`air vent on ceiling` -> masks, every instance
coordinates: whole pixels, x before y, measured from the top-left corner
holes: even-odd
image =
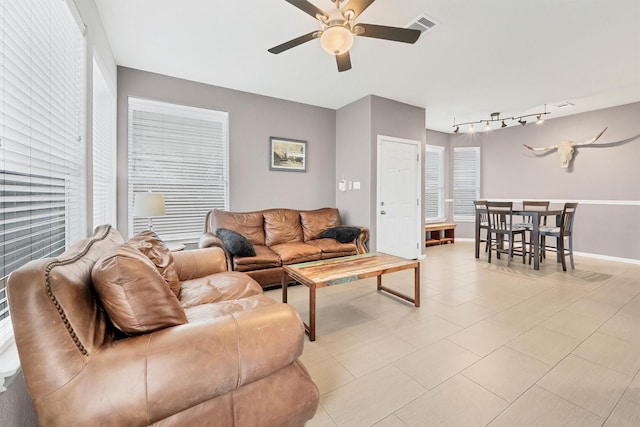
[[[424,36],[428,32],[432,30],[439,25],[436,21],[424,15],[420,15],[411,22],[406,28],[419,30],[421,33],[420,37]]]
[[[555,105],[557,108],[566,108],[575,106],[575,104],[571,102],[567,101],[563,102],[562,102]]]

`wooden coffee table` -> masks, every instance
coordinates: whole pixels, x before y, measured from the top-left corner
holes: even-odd
[[[387,292],[395,296],[413,303],[416,307],[420,307],[420,261],[406,259],[382,253],[368,253],[359,255],[322,260],[283,266],[282,284],[283,302],[287,303],[287,289],[289,278],[293,279],[309,288],[309,324],[303,324],[311,342],[315,340],[316,312],[316,289],[376,276],[378,290]],[[406,269],[414,269],[414,297],[412,298],[382,285],[382,275]]]

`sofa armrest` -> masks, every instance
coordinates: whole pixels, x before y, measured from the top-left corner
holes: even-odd
[[[201,249],[173,252],[172,254],[176,270],[180,281],[189,280],[221,272],[228,271],[228,263],[224,249],[215,246]]]
[[[355,241],[357,249],[357,253],[360,254],[368,253],[369,251],[367,245],[370,235],[369,229],[367,227],[355,226],[361,230],[360,234]]]
[[[296,312],[286,304],[276,303],[249,311],[239,312],[202,322],[185,324],[152,333],[118,341],[92,356],[83,370],[71,381],[41,401],[40,421],[55,420],[57,425],[92,425],[98,420],[105,425],[148,425],[270,375],[295,361],[302,354],[304,335],[303,326]],[[100,399],[86,399],[97,393]]]
[[[229,252],[224,244],[221,239],[211,232],[205,232],[200,238],[198,244],[198,248],[217,247],[223,249],[226,259],[228,272],[233,270],[233,263],[232,259],[233,255]]]

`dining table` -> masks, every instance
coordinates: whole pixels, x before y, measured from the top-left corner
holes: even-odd
[[[562,215],[562,209],[538,209],[532,208],[522,209],[512,209],[513,215],[526,216],[531,218],[532,225],[531,232],[533,243],[534,270],[539,270],[540,266],[540,245],[539,232],[540,222],[543,217],[554,216],[558,216]],[[481,209],[476,209],[475,222],[475,257],[479,259],[480,249],[480,226],[482,213],[486,213],[488,210],[480,208]]]

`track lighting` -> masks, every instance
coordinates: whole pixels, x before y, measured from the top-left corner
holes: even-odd
[[[454,118],[453,129],[454,127],[453,133],[459,134],[461,126],[470,125],[468,131],[473,133],[475,130],[474,125],[485,123],[485,131],[491,131],[491,122],[501,122],[501,128],[504,128],[508,126],[506,121],[513,121],[518,123],[523,126],[527,124],[526,118],[531,117],[536,117],[536,124],[544,123],[543,116],[549,114],[546,110],[546,105],[545,103],[544,112],[506,118],[500,118],[500,113],[496,112],[490,114],[491,119],[485,119],[461,123],[456,123]]]

